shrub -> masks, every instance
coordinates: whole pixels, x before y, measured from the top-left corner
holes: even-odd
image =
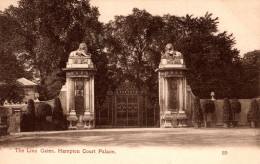
[[[21,132],[25,132],[28,131],[28,122],[29,124],[28,119],[26,114],[22,114],[21,119],[20,127],[21,129],[20,128]]]
[[[54,101],[54,107],[53,114],[53,118],[58,119],[62,119],[63,117],[63,110],[61,106],[61,103],[59,98],[55,98]]]
[[[236,99],[234,99],[230,102],[231,106],[231,111],[233,114],[238,113],[242,112],[241,111],[241,103]]]
[[[213,113],[215,110],[215,103],[211,100],[206,100],[205,103],[205,112],[206,114],[211,113]]]
[[[202,110],[200,105],[200,101],[198,97],[196,97],[194,101],[193,117],[194,122],[199,123],[197,122],[202,122],[203,120],[203,115]]]
[[[251,122],[257,122],[258,118],[258,104],[256,100],[257,99],[255,99],[251,102],[250,107],[248,114],[248,121]]]
[[[230,103],[231,105],[231,111],[233,119],[234,122],[235,120],[235,115],[236,113],[240,113],[241,111],[241,104],[237,99],[233,99],[233,101],[232,99]]]
[[[52,115],[52,111],[51,107],[48,103],[44,102],[40,102],[40,103],[37,109],[37,117],[35,121],[36,125],[35,129],[39,131],[47,131],[52,129],[50,124],[47,120],[46,122],[46,116],[50,116]]]
[[[204,115],[205,121],[204,119],[205,123],[205,127],[206,127],[210,126],[209,122],[207,120],[208,113],[213,113],[215,109],[215,103],[211,100],[204,100],[206,99],[202,100],[201,105],[202,111]]]
[[[26,113],[27,116],[32,117],[34,118],[35,116],[35,108],[34,101],[31,99],[29,99],[28,102]]]
[[[7,108],[7,107],[0,106],[0,117],[7,117],[11,116],[11,111],[12,113],[11,108]]]
[[[232,121],[231,105],[229,99],[227,98],[224,99],[223,110],[223,114],[222,118],[223,122],[227,123],[227,124],[231,123],[229,122]]]
[[[37,110],[37,115],[40,119],[41,118],[48,116],[51,116],[52,115],[52,111],[51,107],[48,103],[44,102],[41,102],[38,107]]]
[[[67,129],[67,120],[63,113],[63,111],[60,100],[59,98],[55,98],[54,101],[53,119],[54,129],[57,130],[63,130]]]
[[[26,126],[24,130],[27,131],[34,131],[35,129],[35,123],[36,119],[35,112],[35,107],[34,102],[31,98],[30,100],[29,98],[26,112],[26,116],[24,116],[24,121]]]

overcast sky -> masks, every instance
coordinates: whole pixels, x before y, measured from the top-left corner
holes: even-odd
[[[260,4],[260,0],[212,0],[208,1],[202,0],[138,0],[91,0],[90,2],[92,6],[97,6],[101,15],[100,16],[99,20],[106,23],[110,20],[113,20],[115,15],[127,15],[131,13],[134,7],[145,10],[154,15],[161,15],[168,14],[180,16],[184,16],[187,14],[192,14],[195,16],[203,16],[207,11],[213,14],[214,17],[219,17],[219,32],[228,31],[228,33],[233,33],[236,39],[236,43],[235,47],[241,51],[241,55],[247,52],[255,50],[260,48]],[[0,10],[3,10],[7,7],[12,4],[17,6],[17,0],[0,0]]]

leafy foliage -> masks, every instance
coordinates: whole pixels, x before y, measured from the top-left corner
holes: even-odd
[[[62,85],[64,85],[65,77],[65,72],[63,72],[60,70],[53,70],[53,72],[46,76],[42,78],[42,83],[37,89],[39,92],[40,97],[38,98],[41,100],[46,100],[59,95]]]
[[[228,122],[232,121],[231,105],[229,99],[227,98],[224,99],[223,110],[223,114],[222,118],[223,122],[230,123]]]
[[[215,110],[215,103],[211,100],[205,100],[203,105],[204,107],[204,111],[206,114],[211,113],[213,113]]]
[[[34,101],[31,99],[29,99],[28,102],[26,113],[22,115],[21,122],[21,131],[34,131],[35,129],[35,124],[36,120],[35,109]]]
[[[40,82],[39,91],[41,100],[51,99],[58,96],[60,90],[65,81],[65,74],[61,69],[65,67],[70,51],[77,49],[79,42],[86,42],[93,61],[97,68],[95,79],[95,99],[97,103],[102,103],[109,85],[114,89],[121,82],[127,79],[136,83],[138,88],[148,88],[150,92],[149,95],[153,103],[158,97],[158,77],[155,71],[158,67],[160,60],[162,51],[167,43],[173,43],[176,50],[182,52],[188,69],[187,81],[195,95],[201,98],[209,98],[211,90],[215,92],[217,98],[232,97],[249,98],[257,96],[257,90],[252,88],[257,88],[259,83],[259,64],[258,59],[259,55],[246,55],[242,60],[239,56],[239,50],[232,48],[235,43],[235,39],[230,33],[218,31],[218,17],[214,18],[212,14],[208,13],[200,17],[195,17],[191,15],[180,17],[172,15],[154,16],[146,11],[134,8],[132,13],[126,16],[116,16],[114,20],[105,25],[98,21],[99,13],[97,7],[91,7],[88,0],[20,0],[17,7],[11,6],[0,15],[1,23],[0,28],[1,54],[7,54],[1,64],[9,57],[12,62],[17,61],[10,70],[15,70],[14,67],[19,68],[19,74],[12,73],[13,77],[6,84],[13,84],[18,77],[27,77],[26,71],[21,70],[30,70],[35,76],[39,74]],[[7,86],[7,90],[14,91],[14,85]],[[1,100],[15,96],[5,95]],[[20,60],[14,60],[18,55]],[[258,51],[250,54],[258,54]],[[237,88],[243,88],[239,91]],[[4,66],[2,69],[9,67]]]
[[[190,71],[188,72],[187,79],[188,83],[191,87],[194,94],[202,98],[209,98],[211,90],[215,92],[218,98],[222,98],[226,96],[233,96],[236,90],[235,85],[236,80],[233,80],[235,73],[234,69],[236,60],[239,60],[238,51],[232,48],[235,42],[232,34],[228,35],[226,31],[221,33],[217,33],[218,18],[212,18],[212,14],[206,13],[204,17],[194,18],[188,15],[184,18],[182,18],[184,26],[184,30],[186,34],[180,41],[176,46],[179,50],[183,53],[186,64]]]
[[[240,85],[241,90],[241,95],[240,97],[250,98],[254,98],[258,96],[260,96],[260,86],[259,88],[260,80],[260,50],[254,50],[256,51],[249,52],[245,54],[243,59],[241,60],[242,64],[241,77],[241,82],[240,80],[241,86]]]
[[[44,102],[40,102],[40,103],[37,109],[37,117],[42,118],[42,117],[51,116],[52,115],[52,111],[51,107],[48,103]]]
[[[0,117],[7,117],[11,116],[12,112],[12,110],[13,109],[9,108],[3,106],[0,106]]]
[[[18,24],[17,23],[13,18],[0,12],[0,23],[1,21],[0,28],[0,104],[2,104],[5,100],[14,102],[21,101],[24,95],[24,91],[16,81],[18,78],[23,77],[30,79],[31,77],[29,74],[30,72],[27,73],[23,64],[23,62],[18,60],[18,58],[17,54],[23,52],[23,47],[25,46],[20,43],[23,42],[25,38],[23,36],[19,36],[15,35],[21,31]]]
[[[65,130],[67,127],[67,122],[66,117],[63,113],[63,111],[60,100],[59,98],[55,98],[54,101],[54,108],[52,117],[53,125],[55,130]]]
[[[53,114],[53,119],[59,119],[59,121],[62,117],[63,119],[63,111],[60,100],[59,98],[55,98],[54,101],[54,107],[53,112],[52,116]]]
[[[27,115],[31,117],[35,117],[36,116],[35,113],[35,107],[34,102],[31,98],[30,100],[29,98],[26,112]]]
[[[258,118],[258,113],[259,115],[258,111],[259,112],[257,100],[255,99],[254,98],[250,105],[250,108],[248,114],[248,121],[253,122],[257,122]]]
[[[198,97],[196,97],[194,101],[194,103],[193,108],[194,106],[193,111],[193,120],[196,122],[202,122],[203,120],[203,115],[202,110],[200,105],[200,101]]]
[[[65,81],[65,74],[61,73],[61,69],[65,68],[69,53],[77,48],[80,42],[86,42],[90,53],[92,53],[94,63],[95,63],[98,69],[97,76],[98,81],[101,81],[99,77],[105,77],[104,69],[102,69],[106,64],[101,64],[99,63],[105,60],[101,51],[103,48],[102,37],[102,25],[98,20],[99,13],[96,7],[91,7],[88,0],[39,0],[20,0],[17,7],[10,6],[3,14],[12,18],[19,28],[19,33],[14,32],[16,36],[22,36],[25,38],[20,42],[24,45],[21,57],[24,63],[30,63],[34,70],[40,74],[41,85],[39,88],[39,92],[43,94],[40,98],[41,100],[54,98],[58,93]],[[98,75],[101,71],[104,75]],[[98,92],[101,87],[97,87]],[[97,82],[97,86],[101,83]]]
[[[240,59],[238,55],[239,51],[233,48],[235,41],[232,35],[226,32],[218,33],[217,24],[218,26],[218,18],[213,18],[211,14],[207,13],[202,17],[194,17],[190,15],[183,17],[178,17],[170,15],[165,15],[162,17],[152,15],[145,10],[141,10],[134,8],[132,14],[125,16],[117,16],[114,21],[110,21],[105,28],[105,42],[109,57],[109,68],[111,79],[119,79],[116,81],[111,81],[115,84],[127,78],[136,82],[138,86],[148,86],[152,96],[156,97],[158,88],[157,75],[154,70],[158,67],[160,60],[161,54],[167,42],[173,43],[176,50],[180,51],[184,56],[187,68],[189,69],[187,77],[188,84],[190,85],[195,95],[201,98],[209,98],[211,90],[215,92],[219,99],[226,96],[233,97],[237,94],[237,86],[239,86],[238,72]]]
[[[157,95],[158,85],[157,78],[157,74],[155,71],[158,67],[160,60],[161,45],[160,44],[161,41],[159,37],[160,37],[163,29],[164,23],[162,18],[158,16],[153,16],[145,10],[141,10],[134,8],[133,13],[127,16],[116,16],[114,21],[110,21],[109,23],[105,25],[104,40],[105,46],[107,51],[108,59],[108,67],[109,79],[111,83],[113,89],[121,82],[127,79],[130,81],[135,82],[138,89],[144,88],[148,88],[150,92],[150,97],[155,101]]]
[[[232,99],[234,100],[231,100],[230,104],[231,102],[231,111],[233,114],[238,113],[242,112],[241,111],[241,103],[236,99]]]
[[[51,107],[48,103],[44,102],[40,102],[37,108],[37,116],[34,121],[35,127],[35,131],[47,131],[52,129],[52,127],[51,122],[46,121],[46,117],[48,116],[52,116],[52,111]]]

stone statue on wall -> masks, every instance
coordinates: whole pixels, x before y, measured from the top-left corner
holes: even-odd
[[[72,51],[70,54],[70,57],[90,57],[92,56],[88,53],[87,52],[88,49],[86,44],[84,43],[80,43],[79,47],[76,51]]]
[[[166,59],[168,64],[184,64],[180,61],[184,61],[180,59],[183,59],[183,57],[181,53],[177,51],[175,51],[173,45],[170,43],[168,43],[165,47],[165,51],[166,52],[162,53],[162,57],[160,58],[165,59]]]

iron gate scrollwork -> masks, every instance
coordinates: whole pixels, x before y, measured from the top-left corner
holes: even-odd
[[[109,89],[106,96],[106,99],[102,105],[97,105],[96,122],[96,126],[123,127],[135,127],[152,126],[156,126],[158,122],[159,116],[159,105],[151,105],[148,100],[145,90],[140,91],[135,87],[134,83],[126,81],[121,84],[115,91],[114,93]]]

